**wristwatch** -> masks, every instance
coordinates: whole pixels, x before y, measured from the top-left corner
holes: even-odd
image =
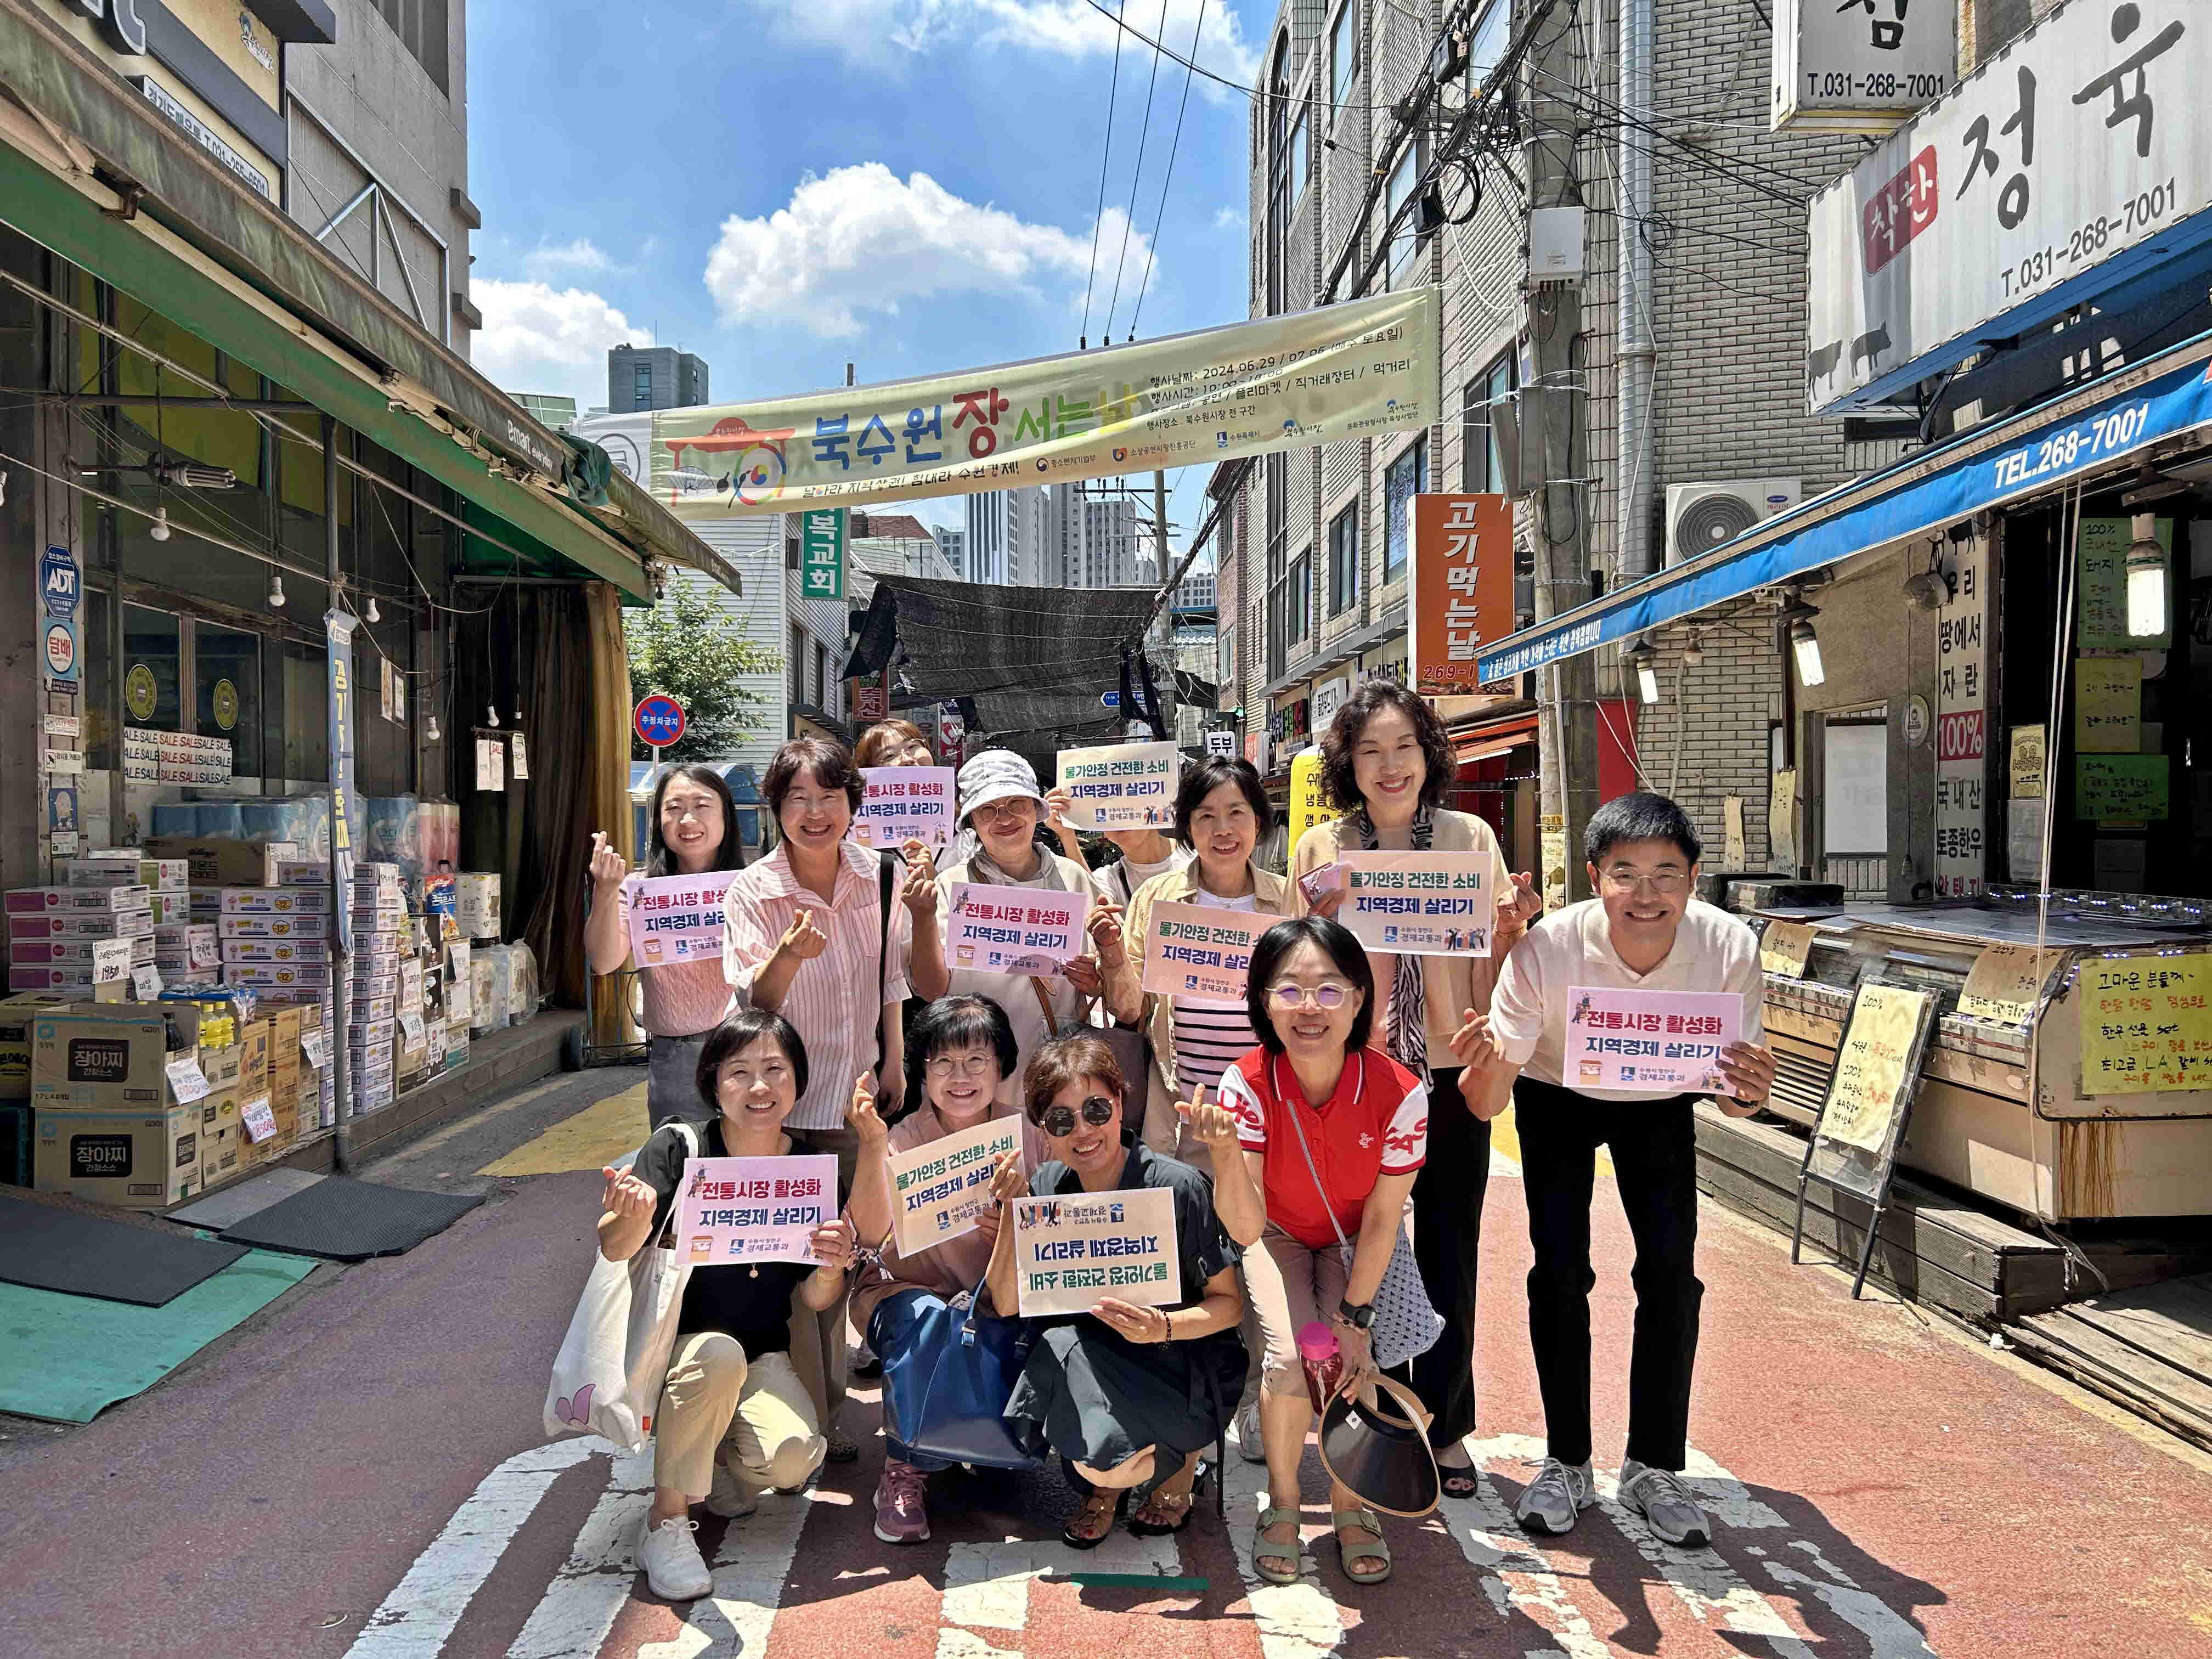
[[[1340,1302],[1338,1316],[1354,1328],[1364,1332],[1370,1330],[1375,1322],[1376,1311],[1372,1303],[1355,1306],[1347,1301]]]

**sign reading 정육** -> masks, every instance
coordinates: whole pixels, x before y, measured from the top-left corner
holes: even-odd
[[[1718,1065],[1721,1052],[1741,1039],[1743,999],[1733,994],[1646,991],[1577,986],[1569,988],[1563,1067],[1567,1087],[1655,1095],[1733,1093]]]
[[[793,1155],[770,1158],[693,1158],[687,1159],[678,1193],[675,1225],[678,1261],[698,1268],[740,1261],[814,1262],[811,1236],[816,1228],[828,1224],[838,1211],[836,1159],[830,1156]]]
[[[654,878],[632,876],[623,888],[633,957],[640,967],[659,966],[703,959],[720,959],[726,930],[723,901],[734,874],[728,870]]]
[[[1091,899],[1086,893],[1064,893],[976,883],[952,883],[950,890],[951,916],[945,943],[947,965],[957,970],[1057,977],[1065,963],[1082,953]]]
[[[895,1239],[899,1253],[910,1256],[969,1233],[989,1201],[988,1186],[1000,1158],[1021,1148],[1021,1119],[1012,1116],[988,1120],[907,1152],[890,1154],[887,1165],[893,1193]]]
[[[1773,129],[1803,132],[1847,131],[1883,136],[1915,111],[1950,90],[1955,77],[1955,13],[1948,7],[1913,6],[1903,0],[1778,0],[1774,9],[1771,123]]]
[[[1173,804],[1179,769],[1179,752],[1174,742],[1123,744],[1060,751],[1058,757],[1058,783],[1072,798],[1070,821],[1080,827],[1098,830],[1158,828],[1173,823]]]
[[[1023,1317],[1084,1312],[1108,1297],[1139,1306],[1166,1306],[1181,1299],[1174,1194],[1162,1187],[1048,1197],[1024,1197],[1013,1200],[1018,1309]]]
[[[1491,862],[1480,854],[1443,852],[1360,852],[1342,854],[1338,861],[1346,875],[1346,896],[1338,917],[1369,950],[1396,954],[1488,954],[1496,896],[1490,890]]]
[[[863,769],[864,800],[852,823],[852,838],[861,846],[895,849],[915,839],[933,848],[946,846],[952,840],[956,769],[939,767],[881,767]]]
[[[1186,903],[1163,902],[1152,904],[1143,950],[1142,990],[1158,994],[1241,1000],[1245,997],[1251,954],[1259,939],[1279,919],[1274,916]]]

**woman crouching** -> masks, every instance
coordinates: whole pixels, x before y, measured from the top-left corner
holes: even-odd
[[[1245,1377],[1248,1358],[1237,1329],[1243,1309],[1235,1268],[1241,1253],[1216,1216],[1210,1184],[1197,1170],[1138,1144],[1121,1125],[1122,1077],[1110,1048],[1097,1036],[1073,1035],[1045,1044],[1024,1075],[1024,1112],[1046,1139],[1050,1158],[1026,1183],[1016,1157],[1002,1158],[991,1191],[1002,1206],[1021,1195],[1075,1197],[1123,1190],[1164,1188],[1173,1194],[1179,1284],[1172,1304],[1152,1308],[1103,1297],[1086,1312],[1035,1319],[1036,1340],[1004,1413],[1032,1455],[1057,1455],[1083,1501],[1061,1534],[1072,1547],[1088,1550],[1103,1540],[1133,1492],[1140,1493],[1131,1530],[1146,1534],[1180,1532],[1192,1510],[1200,1449],[1220,1437]],[[1000,1224],[988,1271],[993,1304],[1003,1313],[1018,1310],[1015,1225]]]

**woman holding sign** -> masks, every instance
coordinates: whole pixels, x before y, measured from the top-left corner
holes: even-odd
[[[1740,1036],[1711,1060],[1732,1097],[1717,1101],[1730,1115],[1746,1115],[1768,1097],[1777,1070],[1773,1054],[1761,1043],[1763,988],[1757,939],[1741,921],[1692,898],[1701,844],[1686,813],[1665,797],[1632,793],[1602,805],[1585,827],[1585,853],[1595,898],[1567,907],[1540,921],[1508,959],[1486,1016],[1471,1009],[1452,1046],[1468,1067],[1462,1083],[1473,1110],[1486,1120],[1515,1098],[1534,1262],[1528,1281],[1529,1330],[1548,1432],[1547,1457],[1516,1508],[1522,1528],[1545,1535],[1567,1533],[1595,1500],[1590,1422],[1589,1212],[1596,1147],[1609,1147],[1620,1202],[1636,1245],[1632,1276],[1637,1304],[1629,1379],[1629,1433],[1619,1485],[1620,1498],[1668,1543],[1702,1548],[1711,1539],[1706,1515],[1681,1480],[1703,1287],[1693,1271],[1698,1209],[1693,1106],[1701,1091],[1603,1085],[1632,1066],[1567,1060],[1574,1007],[1613,992],[1665,993],[1686,1020],[1712,1009]]]
[[[654,1593],[672,1601],[708,1595],[713,1581],[694,1540],[689,1505],[702,1497],[712,1514],[732,1517],[752,1514],[764,1489],[796,1491],[822,1463],[826,1450],[814,1401],[795,1373],[787,1348],[793,1313],[832,1309],[842,1297],[856,1239],[851,1222],[841,1217],[813,1230],[811,1245],[819,1265],[777,1260],[695,1267],[685,1283],[674,1351],[654,1422],[654,1495],[638,1535],[637,1558]],[[796,1150],[784,1124],[810,1083],[806,1050],[791,1024],[773,1012],[747,1008],[720,1024],[702,1042],[694,1085],[711,1118],[696,1130],[698,1158],[782,1158]],[[599,1250],[609,1261],[625,1261],[667,1227],[694,1151],[684,1129],[671,1125],[649,1138],[626,1172],[610,1166],[598,1229]]]
[[[1002,1157],[990,1191],[1012,1214],[999,1224],[987,1279],[994,1307],[1033,1319],[1037,1336],[1006,1411],[1006,1419],[1034,1455],[1056,1454],[1084,1500],[1061,1534],[1070,1547],[1088,1551],[1103,1540],[1135,1488],[1146,1489],[1131,1524],[1140,1534],[1180,1532],[1193,1508],[1200,1450],[1222,1435],[1247,1370],[1236,1267],[1241,1252],[1215,1212],[1210,1183],[1191,1167],[1154,1153],[1122,1130],[1122,1078],[1112,1049],[1097,1035],[1073,1035],[1045,1044],[1023,1076],[1026,1115],[1045,1135],[1052,1158],[1025,1182],[1017,1157]],[[1237,1132],[1227,1115],[1208,1108],[1209,1138],[1228,1152]],[[1129,1225],[1113,1224],[1123,1205],[1080,1203],[1091,1195],[1158,1194],[1127,1207]],[[1095,1210],[1109,1219],[1088,1228],[1079,1218]],[[1092,1287],[1126,1283],[1125,1296]]]
[[[722,775],[706,765],[685,763],[664,770],[654,788],[648,816],[649,841],[643,868],[633,875],[604,832],[594,832],[589,865],[594,895],[586,940],[592,969],[599,976],[617,973],[632,956],[629,895],[638,882],[700,877],[714,872],[738,872],[743,865],[734,800]],[[642,1024],[647,1036],[647,1103],[650,1124],[656,1129],[678,1116],[703,1117],[695,1077],[700,1049],[732,1002],[719,950],[685,961],[639,963]]]
[[[980,1289],[1002,1218],[988,1200],[979,1213],[947,1225],[975,1187],[952,1176],[908,1182],[913,1194],[927,1200],[955,1187],[953,1200],[927,1216],[898,1203],[896,1174],[916,1165],[914,1155],[951,1141],[964,1150],[976,1144],[975,1131],[995,1122],[1018,1149],[1024,1179],[1048,1157],[1042,1137],[1017,1106],[1002,1098],[1002,1085],[1014,1072],[1017,1050],[1012,1030],[1003,1009],[982,996],[952,995],[927,1005],[909,1034],[907,1058],[908,1097],[927,1103],[891,1127],[885,1140],[864,1143],[850,1210],[860,1237],[881,1255],[862,1265],[851,1300],[852,1320],[884,1368],[887,1409],[885,1468],[875,1494],[875,1534],[888,1544],[914,1543],[930,1538],[926,1498],[928,1473],[948,1465],[902,1445],[888,1420],[888,1400],[906,1391],[908,1369],[936,1357],[918,1340],[925,1322],[937,1318],[953,1299]],[[994,1159],[968,1165],[988,1176]],[[924,1243],[942,1232],[943,1243]]]
[[[1434,1416],[1429,1431],[1448,1497],[1474,1497],[1478,1486],[1463,1441],[1476,1425],[1476,1396],[1473,1368],[1481,1220],[1490,1164],[1490,1126],[1468,1111],[1458,1088],[1460,1069],[1449,1046],[1466,1010],[1487,1011],[1498,965],[1542,906],[1528,875],[1510,876],[1495,833],[1483,819],[1443,807],[1457,766],[1449,737],[1429,702],[1401,685],[1370,681],[1349,697],[1321,738],[1323,794],[1343,817],[1305,832],[1294,849],[1291,868],[1297,911],[1338,916],[1345,892],[1339,858],[1345,854],[1419,852],[1462,854],[1495,897],[1494,913],[1471,919],[1491,931],[1485,950],[1435,954],[1389,953],[1365,941],[1385,1000],[1376,1013],[1389,1056],[1430,1085],[1428,1155],[1413,1191],[1414,1248],[1429,1299],[1447,1321],[1443,1338],[1411,1364],[1409,1384]]]

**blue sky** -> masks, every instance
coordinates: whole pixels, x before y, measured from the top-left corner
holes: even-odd
[[[574,0],[474,0],[470,9],[471,191],[485,219],[474,241],[473,295],[487,321],[474,346],[477,363],[507,390],[571,393],[585,406],[605,402],[605,349],[622,341],[680,345],[709,360],[714,402],[735,402],[838,384],[850,360],[865,383],[1073,350],[1083,330],[1086,276],[1094,271],[1089,331],[1152,337],[1244,318],[1247,100],[1200,76],[1191,88],[1156,247],[1152,238],[1185,77],[1180,64],[1163,59],[1144,119],[1154,54],[1083,0],[713,0],[688,8],[654,0],[614,7]],[[1216,0],[1126,0],[1129,23],[1187,53],[1196,28],[1201,64],[1245,85],[1272,14]],[[1180,478],[1170,514],[1186,536],[1202,508],[1202,469]],[[1114,105],[1103,216],[1097,214],[1110,89]],[[957,501],[921,507],[925,520],[958,523]],[[1145,147],[1133,227],[1126,223],[1141,133]]]

